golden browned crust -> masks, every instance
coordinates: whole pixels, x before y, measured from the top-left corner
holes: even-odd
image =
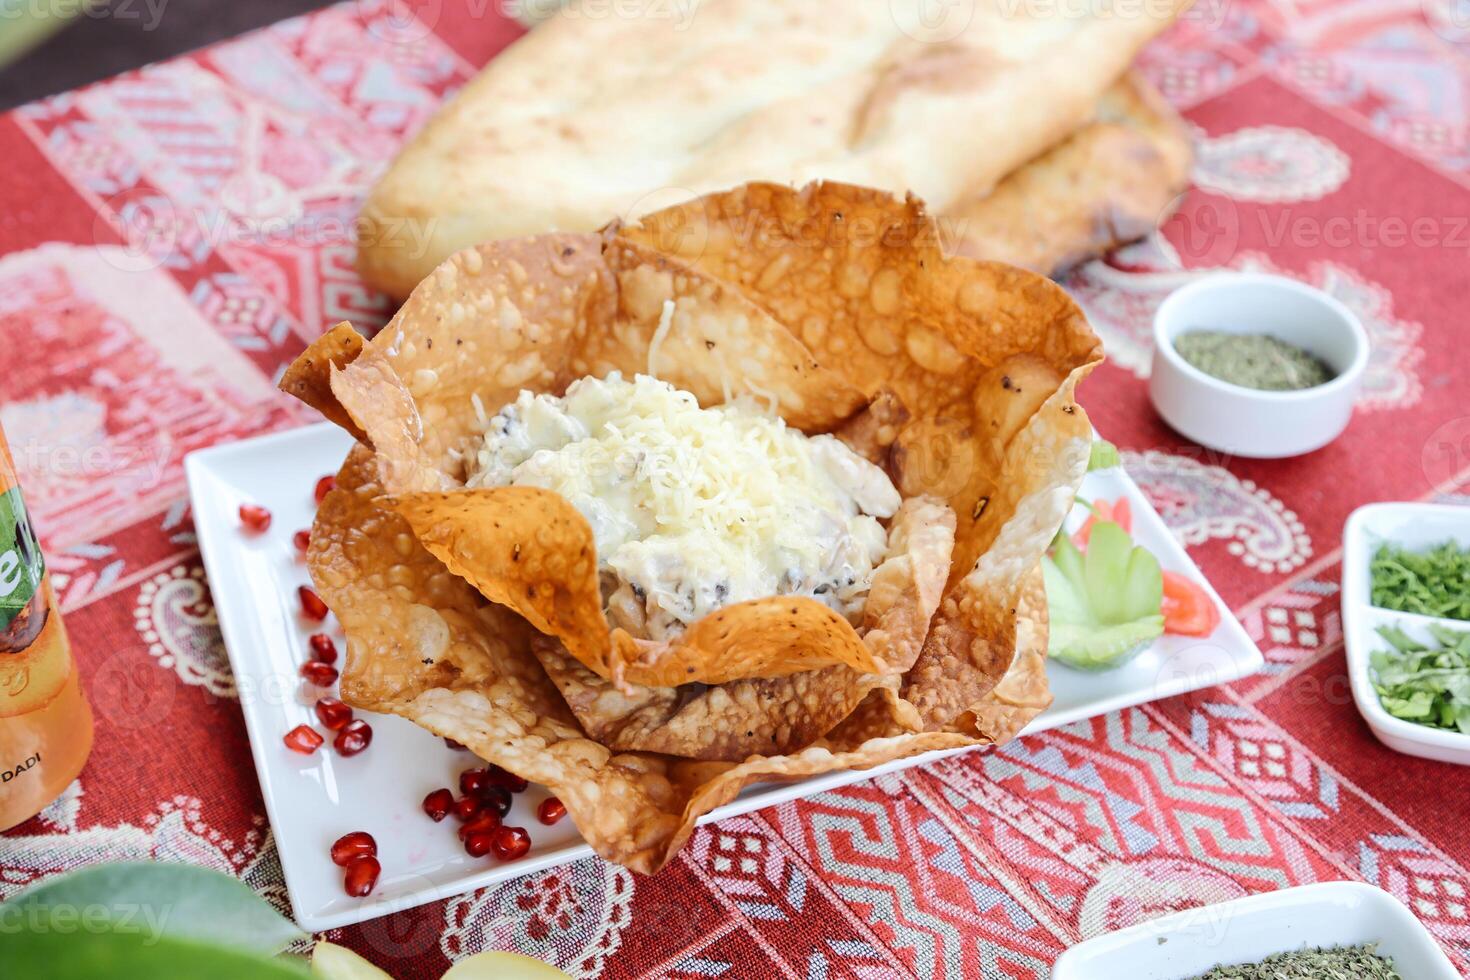
[[[940,218],[947,245],[958,254],[1009,263],[1053,276],[1153,231],[1164,220],[1188,185],[1192,154],[1186,123],[1137,72],[1128,74],[1103,95],[1096,118],[1053,147],[1007,176],[990,193],[957,201]]]
[[[641,871],[661,867],[700,816],[755,780],[784,779],[1010,737],[1046,705],[1044,604],[1033,594],[1038,560],[1062,519],[1086,465],[1091,426],[1073,398],[1076,385],[1100,358],[1100,347],[1076,307],[1054,283],[1010,267],[945,257],[922,206],[868,190],[828,184],[797,190],[757,184],[608,232],[606,247],[571,235],[483,246],[438,270],[355,361],[332,371],[332,391],[369,440],[350,457],[318,517],[308,564],[350,639],[342,693],[351,703],[401,714],[556,792],[598,852]],[[741,322],[742,355],[757,363],[780,411],[814,418],[821,402],[806,397],[813,380],[861,393],[868,406],[851,419],[845,406],[825,421],[887,468],[904,497],[860,627],[811,632],[810,653],[788,619],[794,600],[779,598],[734,606],[691,626],[683,650],[623,657],[600,612],[586,523],[569,507],[547,510],[539,494],[464,490],[462,460],[485,421],[521,389],[561,392],[590,342],[610,362],[647,360],[653,339],[626,282],[667,276],[674,310],[666,337],[699,372],[717,370],[708,341],[719,317],[678,315],[681,305],[723,311]],[[693,219],[720,243],[754,222],[763,233],[740,246],[669,255],[655,244],[671,221]],[[670,664],[724,679],[716,685],[677,684],[656,669]],[[485,513],[456,522],[499,494],[515,505]],[[751,662],[760,676],[732,676],[726,663]],[[649,668],[652,684],[631,683],[627,670]],[[853,238],[859,219],[877,238]]]
[[[1090,121],[1103,91],[1124,73],[1137,51],[1188,6],[1188,0],[1140,6],[1125,16],[1105,8],[1041,17],[1027,4],[953,4],[937,18],[931,0],[800,0],[704,0],[675,18],[661,0],[635,0],[618,17],[554,16],[498,56],[415,136],[370,191],[362,215],[358,265],[367,283],[401,298],[452,253],[480,242],[535,234],[551,227],[579,233],[746,181],[805,182],[824,178],[918,194],[943,214],[957,201],[985,195],[1001,180]]]
[[[347,430],[358,440],[366,436],[339,403],[330,386],[332,370],[353,362],[362,352],[365,342],[361,334],[345,320],[323,334],[289,365],[279,384],[279,388],[320,412],[324,417]]]

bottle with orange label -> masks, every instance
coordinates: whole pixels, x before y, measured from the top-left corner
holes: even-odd
[[[27,820],[56,798],[79,773],[92,746],[93,728],[91,712],[81,690],[73,658],[38,545],[23,503],[13,463],[0,431],[0,831]]]

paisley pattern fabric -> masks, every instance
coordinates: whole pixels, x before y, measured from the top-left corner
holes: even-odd
[[[1470,971],[1470,833],[1445,788],[1461,771],[1392,753],[1374,740],[1350,704],[1338,609],[1341,525],[1354,506],[1377,499],[1470,499],[1470,363],[1464,343],[1464,258],[1470,245],[1470,103],[1463,99],[1470,21],[1456,2],[1202,0],[1140,63],[1196,128],[1196,185],[1158,235],[1076,270],[1066,281],[1105,338],[1110,359],[1082,393],[1099,429],[1124,449],[1124,463],[1266,653],[1266,669],[1243,681],[1084,722],[700,828],[674,863],[651,879],[590,859],[329,934],[400,977],[438,977],[452,961],[486,948],[513,950],[548,960],[575,977],[1045,978],[1063,948],[1109,929],[1255,892],[1326,879],[1366,879],[1407,901],[1462,970]],[[282,367],[326,327],[344,318],[373,329],[392,311],[353,274],[356,205],[376,174],[437,105],[557,0],[455,3],[354,0],[170,62],[36,103],[0,118],[7,170],[0,227],[0,419],[12,443],[98,719],[96,750],[78,781],[44,813],[0,838],[0,897],[62,869],[113,858],[185,860],[236,874],[285,911],[284,887],[191,524],[181,465],[190,449],[299,424],[307,415],[272,387]],[[1361,406],[1343,439],[1301,460],[1232,460],[1191,445],[1156,419],[1146,400],[1152,311],[1170,290],[1217,268],[1277,271],[1328,290],[1359,314],[1374,339]]]

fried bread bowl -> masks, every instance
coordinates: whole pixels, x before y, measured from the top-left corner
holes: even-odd
[[[1007,741],[1050,702],[1044,671],[1046,612],[1038,561],[1069,508],[1088,461],[1091,430],[1074,388],[1101,359],[1101,346],[1076,305],[1051,281],[1016,268],[943,255],[938,228],[917,200],[826,182],[800,189],[756,182],[589,234],[550,234],[486,244],[457,253],[421,282],[391,322],[369,343],[345,323],[324,335],[290,367],[281,385],[358,439],[315,519],[308,558],[311,577],[348,636],[341,697],[355,707],[400,715],[555,793],[598,854],[640,872],[657,872],[679,848],[697,820],[749,784],[871,766],[926,751]],[[465,488],[465,463],[491,415],[526,390],[560,395],[576,378],[653,373],[708,405],[752,395],[803,433],[830,433],[885,470],[902,497],[857,625],[806,595],[779,595],[728,605],[661,643],[610,626],[601,606],[592,528],[558,493],[529,487]]]

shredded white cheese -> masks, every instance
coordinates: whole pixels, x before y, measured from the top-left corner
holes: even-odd
[[[530,485],[559,492],[588,520],[594,534],[609,616],[636,635],[663,640],[722,605],[778,594],[809,594],[851,617],[859,615],[874,565],[883,559],[887,535],[878,519],[893,516],[901,499],[884,472],[829,435],[808,437],[745,402],[701,410],[693,395],[646,375],[627,382],[615,373],[604,380],[582,378],[560,398],[524,391],[489,421],[482,446],[468,457],[470,486]]]
[[[648,375],[657,379],[656,357],[659,349],[671,328],[675,309],[675,302],[671,299],[665,301],[662,308],[659,322],[650,341],[647,359]]]

